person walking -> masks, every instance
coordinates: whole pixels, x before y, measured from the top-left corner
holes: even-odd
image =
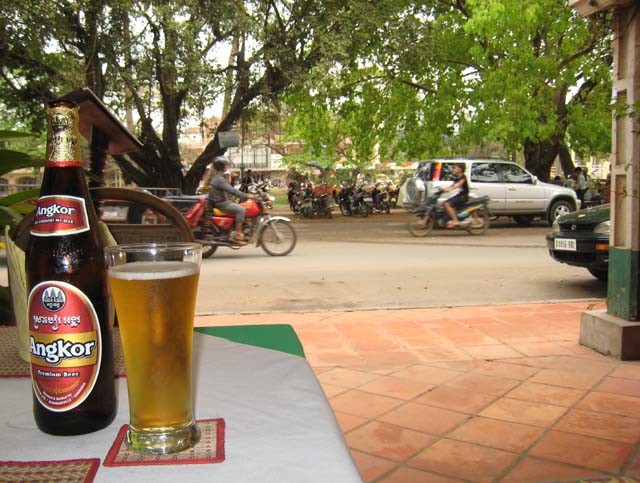
[[[583,206],[585,199],[585,194],[589,187],[589,183],[586,174],[581,167],[576,167],[574,173],[575,185],[574,189],[578,198]]]

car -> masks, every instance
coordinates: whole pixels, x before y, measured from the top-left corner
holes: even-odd
[[[609,242],[610,236],[610,204],[605,204],[592,207],[559,217],[553,224],[553,231],[546,236],[546,241],[550,256],[556,261],[574,266],[586,268],[591,274],[601,281],[606,282],[608,275]]]
[[[403,185],[400,196],[405,207],[413,207],[421,204],[432,189],[451,185],[454,179],[453,168],[455,164],[462,163],[466,165],[465,173],[468,179],[471,196],[488,196],[491,200],[488,208],[493,216],[510,216],[517,222],[525,225],[531,223],[536,217],[542,217],[551,225],[557,217],[577,210],[581,206],[575,191],[569,188],[539,181],[537,177],[516,163],[508,160],[492,159],[461,159],[434,159],[420,162],[413,175]]]
[[[116,200],[106,199],[101,202],[98,210],[100,219],[106,223],[137,224],[156,224],[164,222],[164,217],[152,210],[147,206],[142,204],[124,200]],[[146,187],[142,188],[135,187],[130,189],[147,193],[160,197],[175,196],[181,195],[180,190],[172,188],[150,188]]]

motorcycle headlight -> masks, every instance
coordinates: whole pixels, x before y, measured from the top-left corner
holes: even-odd
[[[558,221],[557,219],[553,222],[552,226],[552,230],[555,232],[560,232],[560,226]]]
[[[610,233],[610,220],[605,221],[600,223],[594,228],[593,233],[600,234],[604,234],[609,235]]]

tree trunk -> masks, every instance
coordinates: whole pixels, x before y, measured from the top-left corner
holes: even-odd
[[[526,141],[524,145],[525,167],[542,181],[549,181],[551,168],[558,152],[559,143],[550,141],[535,142],[533,141]]]
[[[574,162],[571,158],[570,153],[565,143],[562,143],[559,147],[559,153],[558,153],[560,161],[561,168],[565,177],[567,177],[574,172],[575,168]]]

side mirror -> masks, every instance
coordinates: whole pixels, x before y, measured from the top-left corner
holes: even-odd
[[[536,185],[538,182],[539,181],[537,176],[532,176],[532,180],[531,181],[533,185]]]

